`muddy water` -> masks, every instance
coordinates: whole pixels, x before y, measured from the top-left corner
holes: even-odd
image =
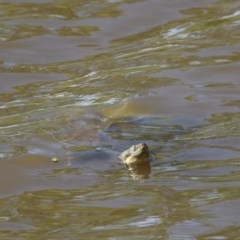
[[[240,14],[238,1],[127,1],[73,1],[20,1],[0,1],[1,32],[0,37],[0,180],[0,239],[158,239],[185,240],[238,239],[240,222],[240,181],[239,147],[240,139],[239,28]],[[138,142],[146,142],[156,158],[150,165],[131,173],[116,158],[121,151]]]

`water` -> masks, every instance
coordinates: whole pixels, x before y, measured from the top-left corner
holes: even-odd
[[[0,59],[0,170],[0,239],[145,239],[194,240],[238,239],[240,220],[239,174],[240,170],[239,157],[240,127],[239,100],[239,40],[240,6],[238,1],[150,1],[49,1],[12,1],[0,1],[1,32],[0,37],[1,54]],[[129,172],[118,160],[119,153],[139,141],[147,143],[156,159],[139,172]]]

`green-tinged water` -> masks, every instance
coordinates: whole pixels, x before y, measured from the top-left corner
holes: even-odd
[[[160,1],[150,0],[136,1],[120,0],[79,1],[70,0],[66,1],[36,0],[22,1],[0,1],[0,201],[0,239],[105,239],[112,240],[145,239],[182,240],[234,240],[239,238],[240,216],[239,206],[240,168],[240,132],[239,115],[240,97],[239,66],[240,5],[238,1]],[[117,160],[119,154],[133,144],[145,142],[154,156],[150,165],[130,171]]]

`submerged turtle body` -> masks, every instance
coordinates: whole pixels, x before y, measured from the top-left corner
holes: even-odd
[[[123,161],[124,164],[129,165],[136,165],[140,164],[149,163],[151,159],[151,155],[148,148],[147,144],[143,143],[139,143],[141,144],[134,145],[132,146],[128,149],[121,153],[122,154],[118,157]]]

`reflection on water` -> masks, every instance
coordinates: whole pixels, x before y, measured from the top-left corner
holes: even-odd
[[[12,1],[0,2],[1,35],[0,40],[1,53],[0,62],[1,92],[0,97],[0,156],[1,160],[0,209],[0,239],[7,239],[58,239],[165,239],[178,240],[237,239],[239,235],[239,152],[240,129],[239,124],[239,19],[239,1],[185,1],[179,2],[146,0],[140,1],[107,1],[103,0],[93,1]],[[150,165],[135,169],[128,169],[118,161],[118,154],[131,145],[145,141],[156,158]],[[59,162],[52,162],[51,158],[57,158]]]
[[[134,166],[127,166],[127,168],[131,177],[133,177],[131,178],[137,180],[144,179],[148,179],[151,172],[151,167],[150,163],[145,163],[140,165]]]

